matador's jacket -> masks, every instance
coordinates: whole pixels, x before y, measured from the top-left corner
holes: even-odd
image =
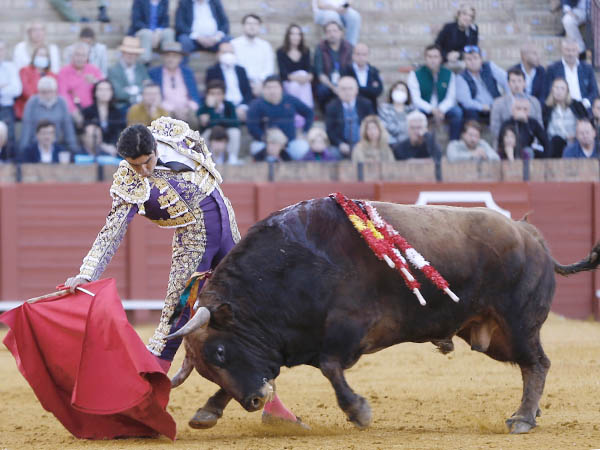
[[[136,214],[142,215],[163,228],[175,228],[172,244],[172,260],[166,297],[159,324],[148,344],[148,348],[154,355],[160,355],[164,348],[179,300],[188,280],[195,271],[206,249],[206,229],[200,203],[216,189],[228,212],[229,224],[234,242],[239,242],[240,236],[231,204],[219,188],[222,179],[203,140],[197,131],[192,131],[185,122],[163,117],[152,122],[150,129],[159,146],[164,143],[176,152],[175,157],[196,166],[194,170],[179,172],[157,167],[149,177],[145,178],[137,174],[125,160],[120,163],[110,190],[112,206],[106,220],[91,249],[83,261],[79,276],[92,282],[100,277],[122,241],[130,222]]]

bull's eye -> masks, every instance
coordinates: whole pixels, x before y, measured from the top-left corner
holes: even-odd
[[[216,359],[220,364],[224,364],[225,362],[225,349],[223,345],[218,345],[215,353],[216,355]]]

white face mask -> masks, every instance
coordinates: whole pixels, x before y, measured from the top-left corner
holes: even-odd
[[[392,99],[394,103],[399,103],[403,104],[406,103],[407,99],[407,93],[403,90],[399,89],[392,91]]]
[[[36,68],[44,69],[48,67],[49,63],[49,61],[48,57],[44,56],[36,56],[34,59],[33,63]]]
[[[236,57],[235,54],[231,53],[227,52],[229,53],[224,53],[219,56],[219,60],[222,64],[227,66],[231,66],[235,65],[236,61]]]

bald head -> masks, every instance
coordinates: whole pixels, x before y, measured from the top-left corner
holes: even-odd
[[[367,66],[369,57],[369,49],[367,45],[363,43],[357,43],[353,51],[353,62],[357,64],[361,69]]]
[[[562,56],[565,61],[569,66],[573,66],[577,63],[579,55],[579,46],[575,40],[568,38],[564,38],[561,43],[561,50]]]
[[[521,59],[524,65],[531,67],[536,67],[540,65],[539,60],[539,53],[537,47],[532,43],[527,43],[521,47],[520,51]]]
[[[354,101],[358,94],[358,85],[356,81],[353,77],[345,76],[339,79],[338,86],[338,95],[341,101],[345,103],[349,103]]]

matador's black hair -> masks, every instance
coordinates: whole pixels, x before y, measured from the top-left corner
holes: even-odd
[[[156,150],[156,142],[149,129],[145,126],[141,124],[138,124],[127,127],[121,134],[117,143],[117,153],[124,158],[130,158],[135,159],[143,155],[150,155]]]

